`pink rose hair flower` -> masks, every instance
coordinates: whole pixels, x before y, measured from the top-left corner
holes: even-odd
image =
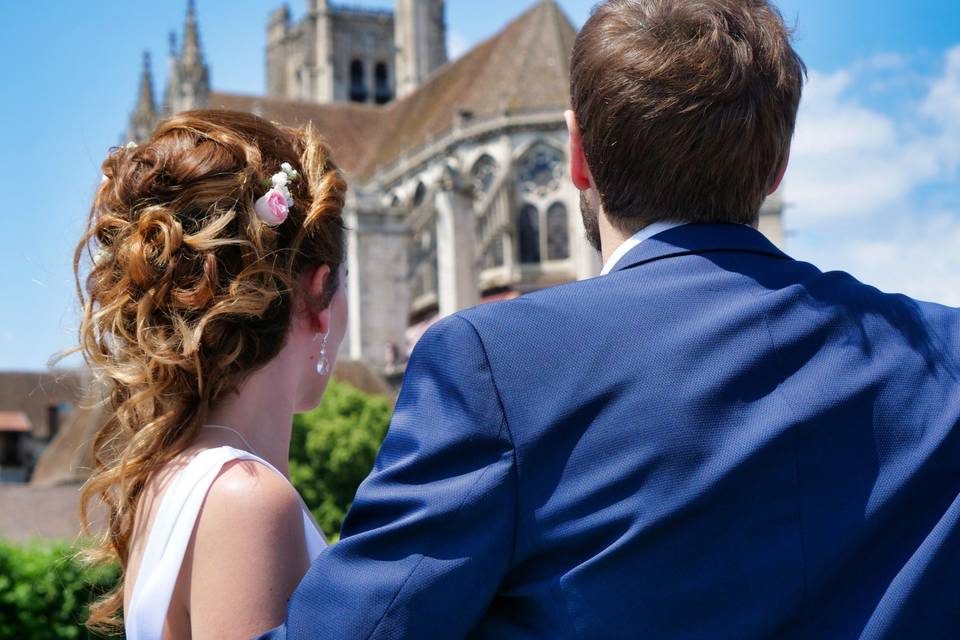
[[[271,226],[275,226],[284,222],[288,216],[289,208],[287,202],[287,197],[279,188],[273,188],[255,202],[255,211],[258,217],[266,224]]]
[[[293,206],[293,199],[289,191],[288,183],[298,179],[300,174],[287,163],[282,163],[280,172],[274,174],[268,182],[273,187],[255,202],[255,213],[264,223],[270,226],[277,226],[285,221],[289,212],[289,208]]]

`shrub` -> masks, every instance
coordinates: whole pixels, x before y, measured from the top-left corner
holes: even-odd
[[[89,569],[76,558],[76,549],[65,543],[38,543],[19,545],[0,540],[0,638],[40,640],[96,638],[82,626],[87,616],[87,608],[92,599],[108,590],[117,580],[119,573],[117,567]]]
[[[368,395],[346,384],[331,381],[320,406],[308,413],[294,416],[290,463],[290,477],[328,538],[335,539],[359,485],[371,470],[387,429],[392,409],[385,397]]]

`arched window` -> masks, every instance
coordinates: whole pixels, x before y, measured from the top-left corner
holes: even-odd
[[[436,294],[438,290],[437,238],[431,223],[418,232],[414,234],[411,249],[412,293],[414,301],[428,294]]]
[[[517,233],[520,263],[524,264],[539,263],[541,254],[540,247],[540,235],[539,212],[537,208],[529,204],[525,204],[520,210],[517,220]]]
[[[498,166],[496,162],[490,155],[485,154],[476,161],[471,172],[471,180],[476,193],[480,195],[488,193],[494,182],[498,171]]]
[[[363,103],[367,101],[368,93],[364,64],[361,60],[355,59],[350,62],[350,101]]]
[[[547,260],[562,260],[570,257],[567,208],[561,203],[555,203],[547,210]]]
[[[419,207],[425,201],[427,193],[427,189],[423,182],[419,182],[416,187],[412,203],[414,208]]]
[[[517,198],[521,208],[517,218],[517,246],[520,262],[525,264],[569,259],[571,254],[569,232],[569,220],[567,206],[561,202],[565,157],[562,151],[545,142],[537,142],[530,147],[518,161],[515,182]]]
[[[379,104],[389,103],[393,96],[389,84],[389,73],[387,64],[383,62],[376,63],[374,72],[375,94],[375,102]]]

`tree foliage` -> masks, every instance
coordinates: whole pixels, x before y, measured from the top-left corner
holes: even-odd
[[[331,381],[321,404],[314,411],[294,416],[290,463],[290,477],[328,538],[336,538],[346,513],[360,484],[370,471],[387,430],[392,409],[386,398],[366,394],[344,383]]]
[[[90,601],[110,588],[117,580],[119,573],[116,567],[90,569],[76,557],[76,549],[65,543],[39,543],[20,545],[0,540],[0,638],[28,638],[32,640],[82,639],[96,638],[83,627]]]

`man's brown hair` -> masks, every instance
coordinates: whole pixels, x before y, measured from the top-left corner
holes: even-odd
[[[675,219],[691,222],[755,223],[763,202],[787,160],[806,68],[790,43],[790,33],[777,9],[765,0],[608,0],[596,8],[576,39],[571,66],[572,105],[580,128],[583,150],[607,216],[621,230],[631,232],[658,220]]]

